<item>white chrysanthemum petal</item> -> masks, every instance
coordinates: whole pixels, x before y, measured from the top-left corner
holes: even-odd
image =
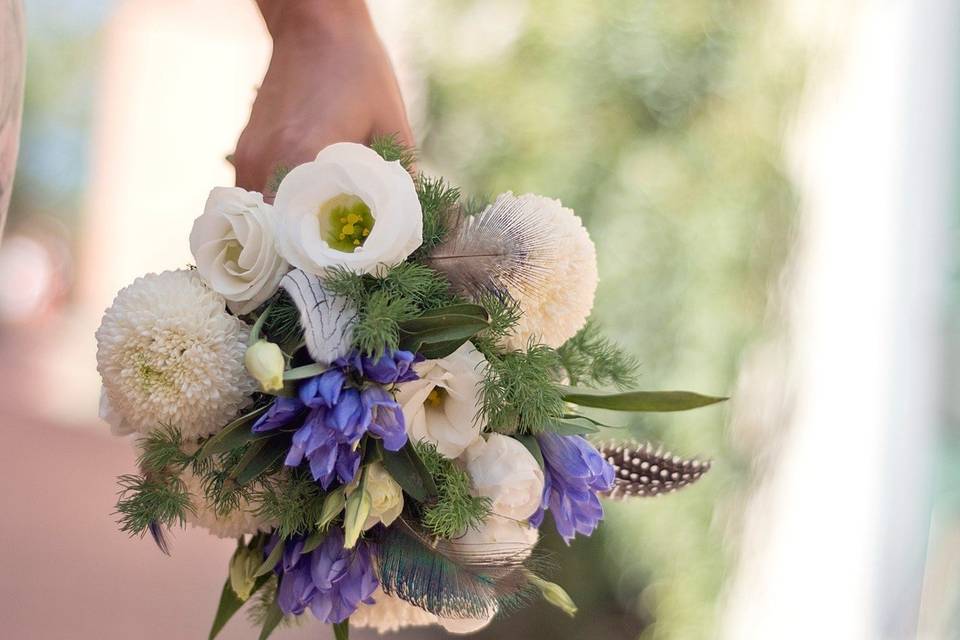
[[[186,439],[216,433],[249,402],[249,395],[258,387],[243,365],[249,329],[243,322],[225,312],[225,299],[207,287],[195,272],[180,270],[144,276],[119,292],[96,333],[98,368],[109,407],[130,429],[140,433],[148,433],[163,425],[177,427]]]
[[[515,209],[516,215],[534,219],[548,241],[542,250],[541,260],[553,266],[551,270],[540,273],[537,286],[522,289],[512,288],[509,292],[519,305],[522,316],[506,346],[520,349],[525,348],[530,339],[556,348],[575,335],[584,325],[592,309],[598,281],[598,273],[595,247],[580,219],[571,209],[565,207],[557,200],[531,194],[516,196],[509,192],[499,195],[492,207],[503,206],[506,200],[512,200],[519,204]]]
[[[205,529],[214,536],[221,538],[237,538],[242,535],[260,532],[268,532],[276,526],[276,522],[263,519],[254,513],[254,507],[247,500],[241,499],[239,507],[225,516],[218,516],[210,503],[206,500],[201,479],[188,470],[183,473],[181,477],[191,498],[194,511],[186,513],[186,520],[188,524]]]
[[[425,626],[437,623],[438,619],[435,615],[402,599],[386,594],[379,588],[372,594],[376,604],[369,605],[361,603],[358,608],[350,617],[351,626],[358,628],[372,628],[381,633],[395,632],[406,627]]]

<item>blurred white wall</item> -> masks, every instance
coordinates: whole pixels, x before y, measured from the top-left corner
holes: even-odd
[[[930,518],[933,449],[942,418],[944,314],[948,231],[955,202],[957,90],[960,79],[958,42],[960,5],[952,0],[883,0],[843,3],[796,0],[787,4],[815,50],[807,92],[790,145],[794,174],[802,200],[802,224],[786,311],[790,350],[792,410],[782,426],[784,440],[749,508],[740,567],[729,597],[724,632],[728,638],[915,638]]]

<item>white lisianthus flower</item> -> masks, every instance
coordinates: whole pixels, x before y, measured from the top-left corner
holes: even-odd
[[[460,458],[471,480],[472,488],[476,495],[490,498],[492,512],[498,515],[519,520],[526,520],[539,508],[544,488],[544,474],[537,461],[522,443],[514,438],[499,434],[489,434],[486,439],[482,436],[469,446]]]
[[[216,187],[210,193],[203,214],[195,220],[190,236],[190,247],[197,264],[197,270],[213,290],[223,295],[232,311],[240,316],[253,311],[277,291],[281,279],[290,267],[277,251],[274,235],[275,213],[272,207],[264,202],[261,194],[234,187]]]
[[[598,273],[595,247],[580,218],[570,209],[565,207],[557,200],[532,194],[516,196],[508,192],[499,196],[492,207],[510,207],[516,217],[539,229],[544,243],[539,249],[538,261],[550,266],[549,270],[538,275],[536,286],[510,287],[508,292],[517,303],[522,314],[505,346],[523,350],[531,339],[554,348],[559,347],[582,328],[591,312],[598,283]]]
[[[384,593],[379,586],[372,596],[375,602],[371,604],[360,603],[357,609],[350,617],[351,627],[362,628],[371,628],[383,633],[395,632],[407,627],[426,626],[437,623],[437,616],[403,599]]]
[[[379,523],[390,526],[403,510],[403,499],[402,488],[390,475],[380,462],[367,465],[365,473],[365,489],[370,498],[371,507],[363,528],[365,530],[369,529]],[[345,490],[348,497],[359,486],[359,476]]]
[[[279,184],[274,205],[279,215],[277,235],[281,253],[289,263],[309,273],[320,275],[329,267],[339,266],[356,273],[375,273],[401,262],[422,244],[422,211],[411,175],[397,162],[386,162],[372,149],[356,143],[337,143],[323,149],[315,160],[293,168]]]
[[[448,458],[457,458],[478,437],[481,427],[477,417],[480,406],[479,389],[486,361],[471,343],[467,342],[452,354],[444,358],[425,361],[414,366],[420,379],[398,385],[396,400],[402,407],[409,437],[414,442],[426,441],[435,445],[439,453]]]
[[[186,439],[215,433],[231,420],[250,400],[249,395],[258,387],[243,365],[249,329],[243,322],[226,312],[224,299],[209,288],[195,272],[181,270],[145,275],[120,291],[105,315],[97,332],[97,367],[102,379],[107,415],[124,430],[146,434],[164,425],[176,426]]]

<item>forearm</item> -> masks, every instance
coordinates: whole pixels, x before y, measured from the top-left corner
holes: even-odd
[[[264,19],[267,28],[274,40],[282,36],[322,37],[333,36],[361,28],[372,28],[369,14],[364,0],[255,0]]]

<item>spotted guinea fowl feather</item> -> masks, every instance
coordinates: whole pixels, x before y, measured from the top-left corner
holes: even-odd
[[[648,497],[669,493],[680,489],[694,482],[704,475],[711,467],[711,462],[694,459],[683,459],[650,444],[622,443],[614,443],[598,446],[600,453],[615,469],[615,481],[613,487],[604,496],[611,498]]]

